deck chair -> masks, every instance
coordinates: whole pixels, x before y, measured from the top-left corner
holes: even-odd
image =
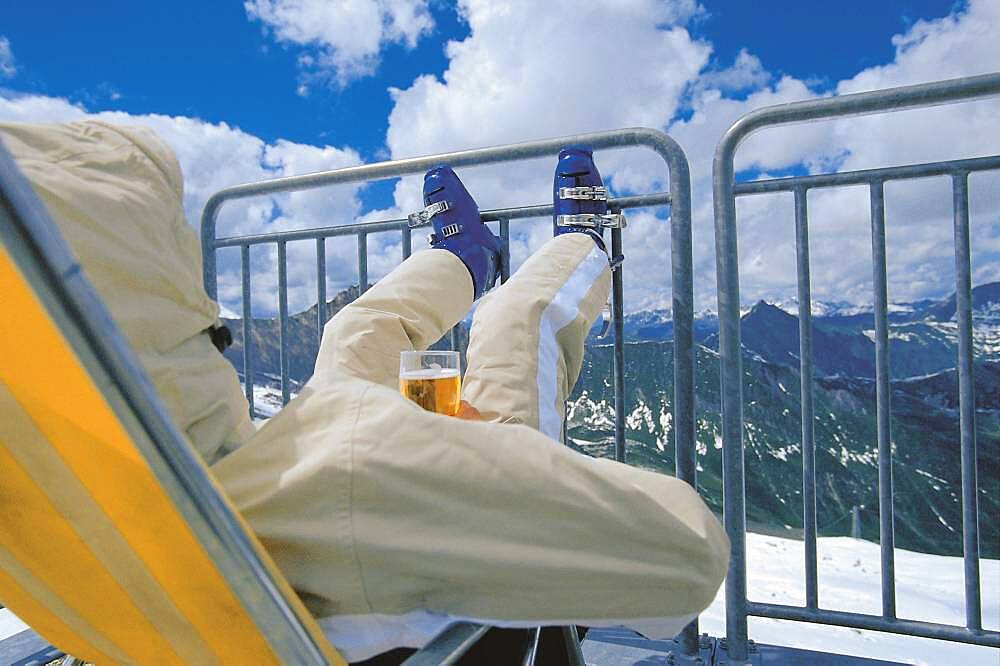
[[[0,144],[0,591],[0,601],[60,650],[94,663],[182,664],[253,663],[344,664],[220,489],[195,451],[170,420],[155,391],[39,201]]]
[[[74,663],[199,664],[232,663],[345,664],[226,497],[195,450],[172,423],[157,394],[37,197],[0,141],[0,601],[56,648],[41,651],[46,660],[69,652]],[[491,629],[461,622],[451,626],[405,662],[411,665],[453,663]],[[572,663],[583,663],[574,633]]]

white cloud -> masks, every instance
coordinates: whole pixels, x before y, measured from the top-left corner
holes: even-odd
[[[434,23],[425,0],[249,0],[243,4],[249,17],[260,21],[271,29],[278,41],[304,47],[308,50],[298,58],[305,82],[300,82],[298,92],[303,95],[308,89],[307,81],[329,78],[342,86],[353,80],[373,73],[378,65],[380,52],[387,44],[400,43],[412,49],[420,38],[432,30]]]
[[[693,38],[684,26],[701,10],[694,4],[629,0],[612,10],[596,3],[537,3],[521,1],[462,0],[459,7],[471,30],[466,40],[448,43],[449,66],[441,78],[422,76],[405,90],[395,90],[386,142],[394,158],[636,125],[665,129],[684,147],[690,161],[693,184],[696,299],[699,307],[715,305],[714,252],[711,189],[712,157],[720,136],[737,117],[762,106],[817,97],[807,82],[790,76],[773,77],[753,54],[743,49],[728,68],[711,66],[711,45]],[[862,168],[1000,153],[999,104],[995,100],[933,109],[783,128],[754,134],[738,152],[736,169],[781,170],[801,164],[810,172]],[[995,44],[1000,40],[1000,4],[977,0],[942,20],[919,22],[892,40],[897,50],[892,62],[865,70],[836,86],[838,94],[1000,70]],[[951,290],[950,195],[920,182],[887,188],[891,298],[905,299],[938,295]],[[855,189],[816,192],[810,196],[816,298],[871,300],[871,273],[867,199]],[[795,260],[791,203],[788,196],[740,200],[741,283],[744,299],[794,294]],[[634,309],[669,303],[662,279],[669,240],[662,224],[643,214],[632,214],[635,221],[625,234],[627,308]],[[483,207],[544,202],[551,197],[551,159],[509,167],[459,170]],[[1000,277],[998,189],[973,185],[975,275]],[[598,153],[598,165],[615,190],[637,192],[663,188],[661,162],[644,151]],[[399,211],[419,207],[419,178],[401,180],[395,191]],[[514,257],[538,246],[547,236],[544,224],[522,223],[514,227],[525,229]],[[603,44],[627,44],[629,48],[594,48],[596,38]],[[690,112],[677,121],[679,110]]]
[[[440,79],[429,75],[417,78],[409,88],[392,90],[395,103],[388,122],[387,145],[394,158],[631,126],[664,127],[680,107],[687,86],[708,63],[711,47],[693,38],[684,25],[700,10],[694,2],[666,3],[649,0],[628,0],[613,7],[596,3],[467,0],[458,5],[472,33],[465,39],[447,44],[448,67]],[[551,198],[552,159],[511,166],[460,170],[482,207],[543,202]],[[601,154],[600,166],[620,188],[648,189],[665,179],[663,162],[648,150]],[[536,249],[551,232],[535,222],[515,222],[514,264],[530,250]],[[396,203],[401,211],[420,206],[420,178],[401,180],[396,189]]]
[[[14,57],[9,40],[0,34],[0,78],[11,78],[16,74],[17,70]]]
[[[185,179],[184,210],[189,223],[197,229],[206,198],[226,186],[269,178],[360,164],[360,156],[351,148],[320,147],[279,140],[271,144],[224,123],[209,123],[195,118],[154,114],[134,115],[122,112],[90,112],[61,98],[0,92],[0,121],[63,122],[94,118],[118,124],[147,126],[157,132],[176,153]],[[361,213],[356,186],[341,186],[272,197],[259,197],[231,202],[223,207],[218,221],[217,236],[221,237],[347,223]],[[315,246],[309,242],[288,244],[289,302],[293,311],[308,307],[315,299]],[[255,309],[259,314],[276,311],[276,247],[269,245],[253,249]],[[219,253],[220,301],[237,312],[240,308],[239,251],[225,250]],[[328,279],[332,290],[356,283],[354,250],[332,243],[328,253]]]

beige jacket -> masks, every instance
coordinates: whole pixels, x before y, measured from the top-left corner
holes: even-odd
[[[175,420],[207,461],[214,461],[220,451],[238,447],[254,432],[245,399],[231,365],[219,354],[204,331],[217,322],[218,306],[207,297],[201,282],[201,253],[198,238],[182,215],[182,175],[173,153],[156,135],[145,129],[89,121],[57,125],[0,123],[0,137],[46,208],[139,359]]]

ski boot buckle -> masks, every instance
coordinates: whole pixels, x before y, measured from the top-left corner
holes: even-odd
[[[407,219],[407,223],[410,229],[425,226],[430,223],[432,218],[436,215],[451,209],[452,207],[448,201],[440,201],[426,206],[423,210],[410,214]]]
[[[559,199],[589,200],[608,201],[608,191],[606,187],[602,186],[581,186],[577,187],[563,187],[559,189],[558,195]]]

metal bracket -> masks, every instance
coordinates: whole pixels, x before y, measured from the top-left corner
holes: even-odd
[[[556,226],[566,226],[585,227],[600,230],[604,228],[616,228],[623,229],[628,225],[624,213],[617,213],[603,214],[590,213],[567,215],[560,215],[556,216]]]
[[[451,204],[447,201],[440,201],[427,206],[422,210],[408,215],[407,221],[408,225],[411,229],[427,225],[435,215],[451,209]]]
[[[431,233],[428,238],[429,245],[435,245],[439,241],[457,234],[461,232],[463,228],[462,225],[453,223],[445,226],[441,229],[441,236],[435,233]]]
[[[606,187],[600,186],[580,186],[578,187],[563,187],[558,190],[558,197],[561,199],[586,200],[593,200],[608,201],[608,191]]]

